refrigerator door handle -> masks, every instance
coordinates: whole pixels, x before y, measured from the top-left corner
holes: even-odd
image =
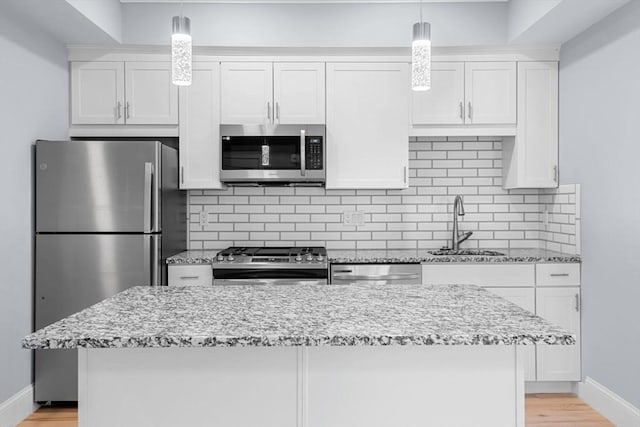
[[[153,174],[153,164],[147,161],[144,165],[144,178],[143,201],[143,217],[144,215],[143,231],[150,234],[152,225],[152,216],[153,212],[152,207],[152,196]]]
[[[159,236],[153,235],[150,240],[150,260],[151,282],[151,286],[158,286],[161,284],[159,280],[159,269],[160,261],[159,259],[160,255],[159,240]]]

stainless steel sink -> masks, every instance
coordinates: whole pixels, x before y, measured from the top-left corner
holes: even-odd
[[[439,249],[441,250],[428,251],[429,254],[439,256],[450,256],[454,255],[463,256],[503,256],[506,254],[499,252],[490,250],[472,249],[461,249],[457,250],[447,249]]]

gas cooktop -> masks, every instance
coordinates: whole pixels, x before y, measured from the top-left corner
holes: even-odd
[[[273,264],[297,266],[302,264],[306,265],[315,264],[326,265],[327,254],[325,247],[272,247],[230,247],[219,252],[216,257],[216,264],[231,264],[235,265],[242,264]]]

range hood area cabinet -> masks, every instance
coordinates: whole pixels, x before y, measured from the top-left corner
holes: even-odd
[[[171,62],[131,61],[92,61],[90,62],[71,62],[71,82],[70,86],[71,104],[71,125],[174,125],[178,125],[178,88],[171,84]],[[80,131],[76,136],[82,136]]]
[[[557,188],[559,184],[558,151],[558,63],[554,61],[538,61],[534,62],[518,62],[518,117],[515,137],[507,137],[503,139],[503,185],[505,189],[528,188]]]
[[[325,62],[222,62],[221,67],[221,123],[237,125],[302,124],[325,124]]]
[[[221,152],[220,148],[220,62],[194,62],[192,70],[192,85],[180,87],[179,96],[180,113],[179,140],[179,183],[180,189],[221,189],[226,187],[220,182]]]
[[[499,61],[495,62],[481,61],[479,62],[432,62],[432,88],[428,91],[412,93],[412,126],[491,125],[516,126],[516,61]],[[454,129],[446,132],[455,132]]]
[[[408,139],[410,76],[410,68],[408,63],[327,63],[327,122],[326,189],[408,189],[409,173],[408,161],[409,153]]]

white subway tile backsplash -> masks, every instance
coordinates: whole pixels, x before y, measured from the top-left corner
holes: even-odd
[[[189,192],[189,248],[194,249],[218,249],[239,244],[324,245],[331,249],[394,249],[437,248],[450,244],[453,198],[458,194],[463,196],[466,214],[460,221],[461,231],[473,231],[473,235],[462,246],[472,248],[519,248],[540,247],[574,253],[580,252],[580,185],[561,185],[558,189],[504,190],[501,186],[502,178],[501,139],[493,137],[419,137],[410,139],[410,188],[403,190],[328,190],[318,187],[230,187],[225,190],[194,190]],[[343,224],[343,213],[355,211],[365,213],[365,224],[359,227]],[[200,225],[200,211],[207,214],[207,223]],[[545,210],[550,223],[544,224]]]

